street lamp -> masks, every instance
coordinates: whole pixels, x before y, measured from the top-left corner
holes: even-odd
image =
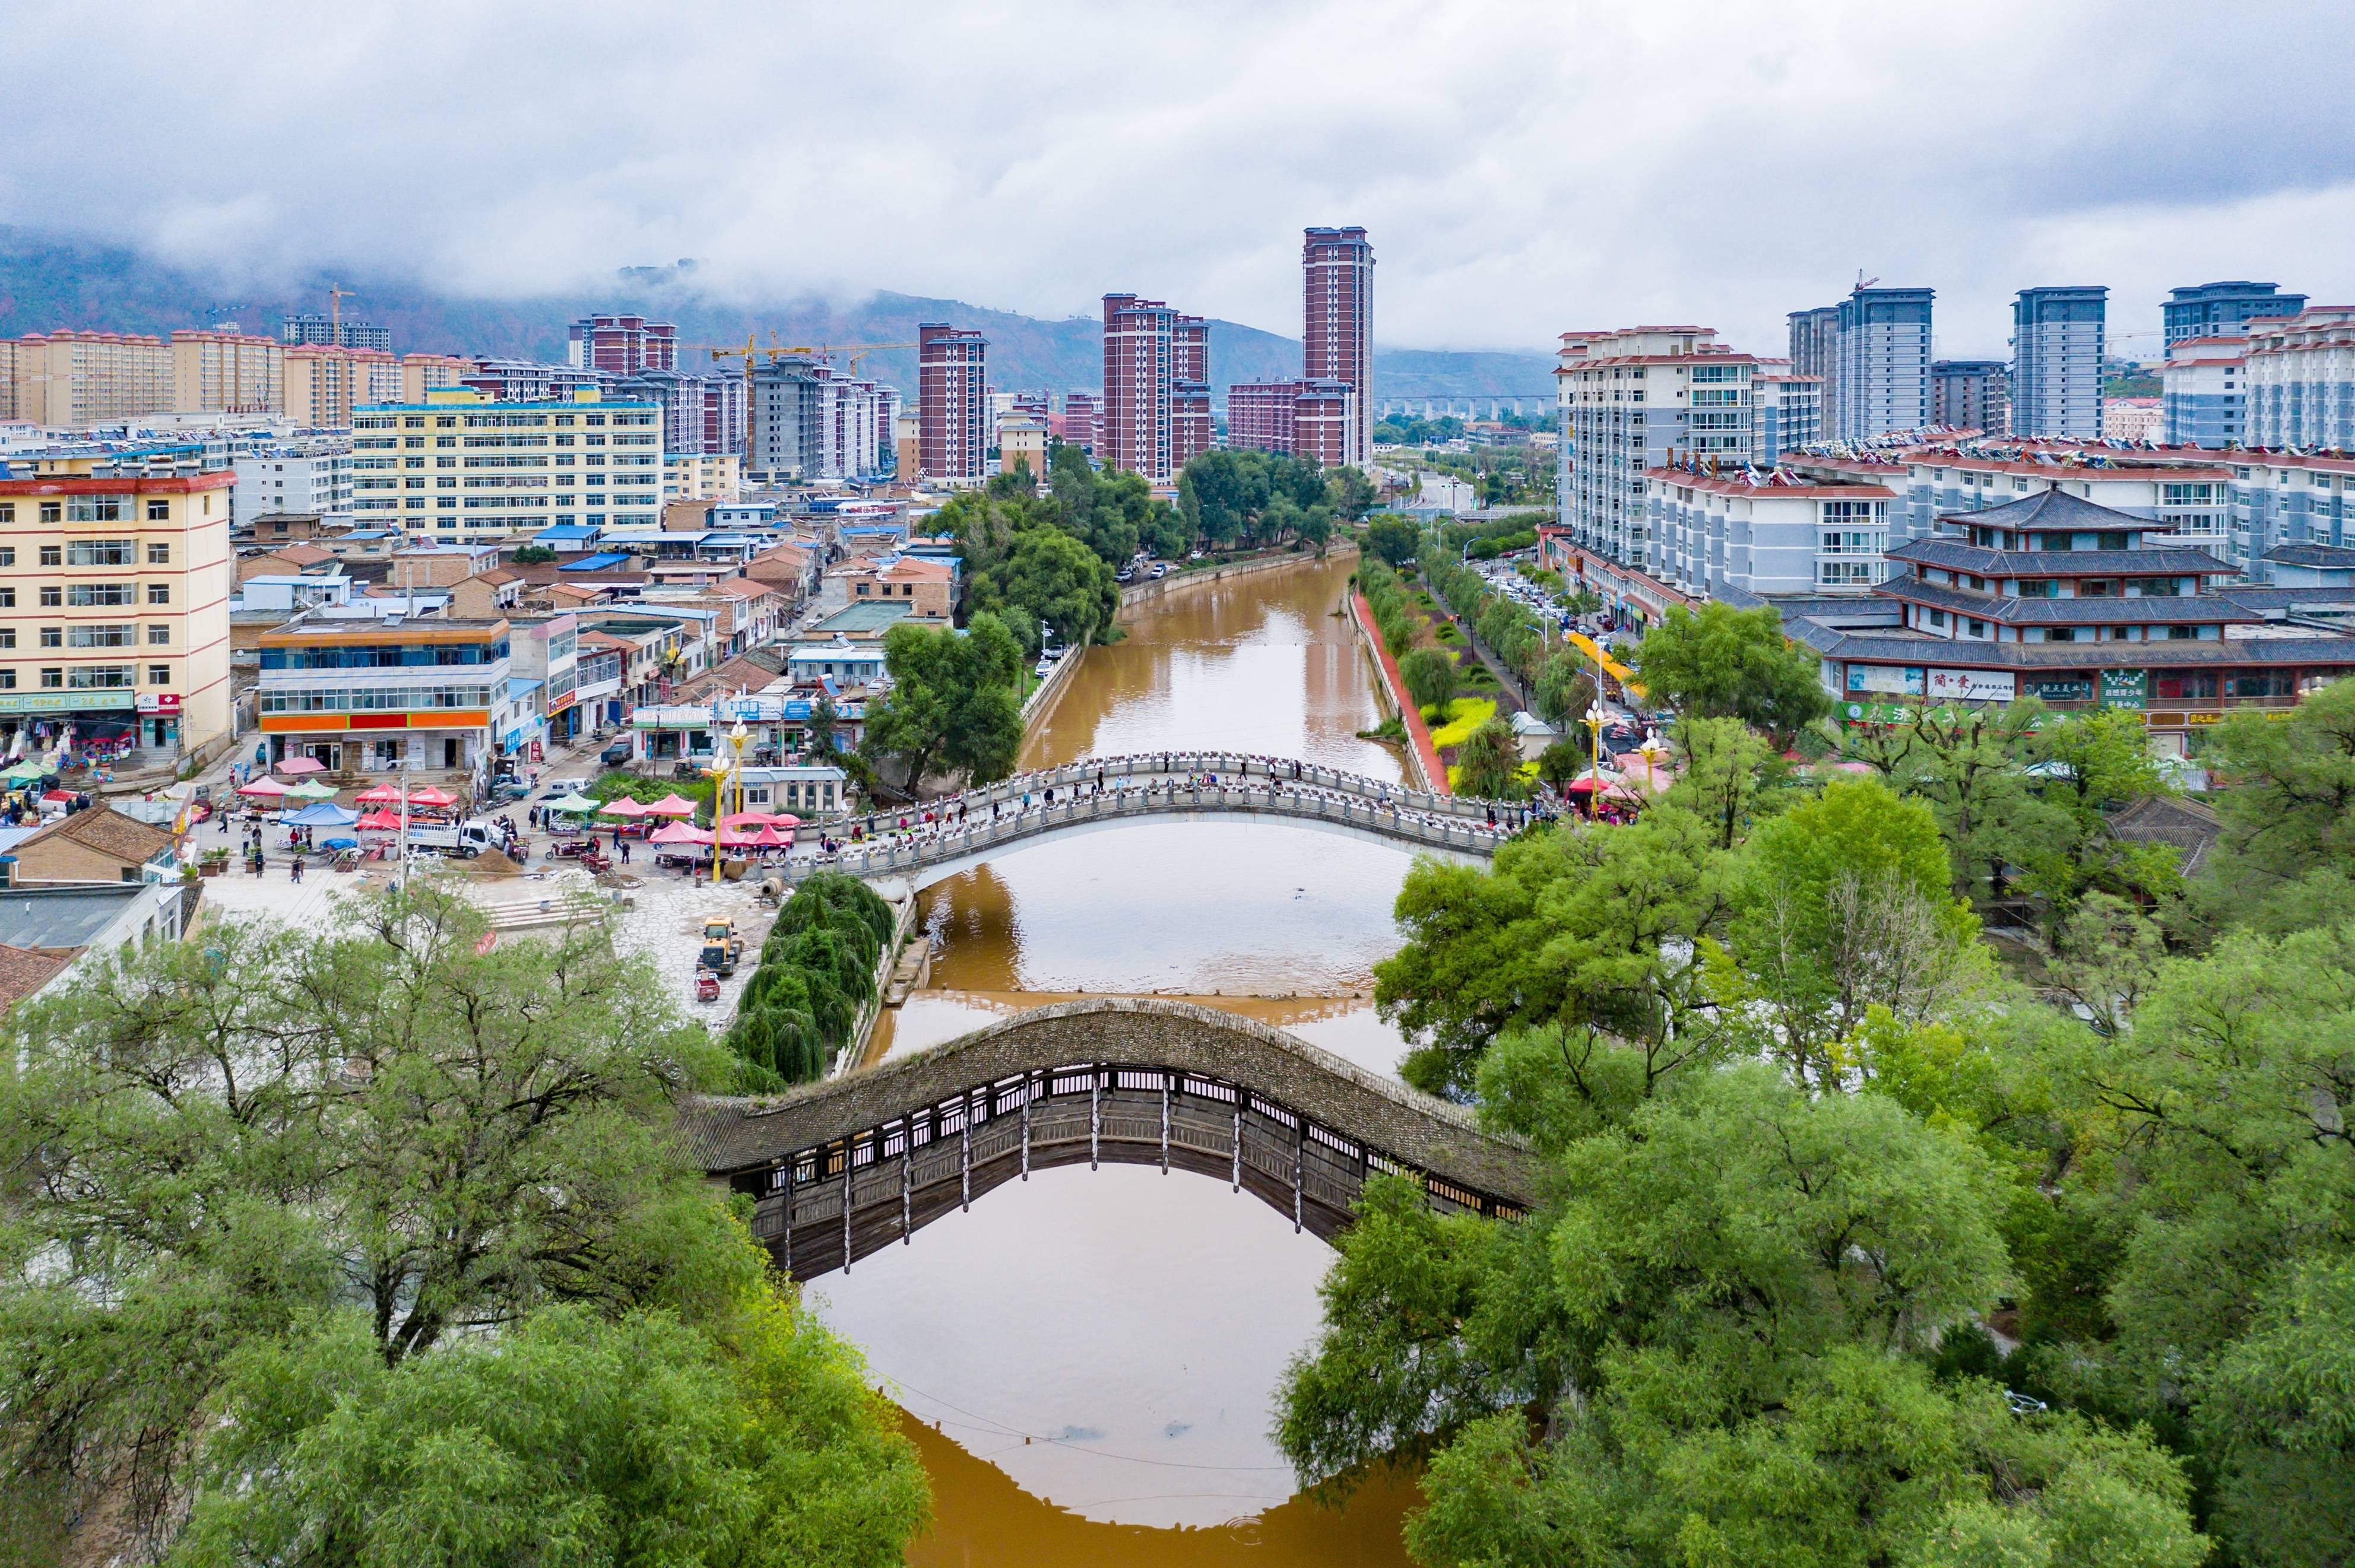
[[[722,857],[720,838],[722,820],[726,814],[728,772],[724,769],[715,782],[713,842],[713,880],[716,885],[721,878]],[[734,754],[733,773],[737,789],[739,810],[743,801],[741,776],[743,753],[749,735],[740,716],[725,737],[732,747]]]

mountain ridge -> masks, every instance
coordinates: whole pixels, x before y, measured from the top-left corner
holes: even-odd
[[[464,297],[387,276],[359,279],[348,314],[391,330],[395,352],[446,352],[561,361],[568,323],[590,313],[635,313],[677,323],[682,342],[707,347],[758,340],[809,344],[912,342],[918,323],[943,321],[989,335],[991,383],[1007,390],[1094,388],[1102,384],[1099,323],[1088,315],[1050,320],[956,302],[879,290],[853,303],[810,297],[739,302],[711,298],[698,290],[694,262],[620,270],[610,290],[503,300]],[[299,294],[274,284],[235,285],[150,258],[130,248],[0,226],[0,337],[68,327],[166,335],[176,328],[235,322],[243,331],[275,335],[282,314],[319,310],[325,286]],[[1376,346],[1375,397],[1551,397],[1552,357],[1544,354],[1381,348]],[[1239,323],[1211,322],[1211,369],[1217,387],[1300,374],[1299,341]],[[911,392],[915,385],[914,351],[892,348],[868,355],[861,372]],[[701,364],[704,355],[689,352],[681,364]]]

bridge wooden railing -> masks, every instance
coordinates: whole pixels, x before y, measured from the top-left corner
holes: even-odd
[[[1538,1194],[1537,1163],[1522,1146],[1482,1133],[1465,1113],[1250,1020],[1197,1006],[1149,999],[1101,999],[1035,1009],[928,1051],[772,1101],[706,1100],[687,1107],[683,1129],[709,1171],[753,1200],[753,1231],[787,1271],[804,1280],[849,1265],[1000,1185],[1059,1165],[1125,1163],[1212,1176],[1291,1216],[1296,1229],[1329,1238],[1347,1226],[1365,1182],[1379,1172],[1409,1176],[1440,1212],[1516,1217]],[[1070,1052],[1092,1044],[1137,1054],[1072,1061]]]
[[[739,1183],[756,1199],[752,1229],[793,1277],[807,1280],[862,1257],[1008,1181],[1027,1180],[1031,1171],[1066,1165],[1141,1164],[1211,1175],[1290,1215],[1295,1227],[1328,1239],[1346,1227],[1366,1180],[1377,1172],[1413,1175],[1436,1210],[1517,1217],[1523,1206],[1431,1176],[1288,1107],[1230,1082],[1167,1068],[1117,1064],[1076,1064],[1002,1079],[826,1145],[796,1152],[763,1176]]]
[[[922,833],[847,845],[834,853],[794,858],[783,867],[787,878],[797,879],[817,871],[837,871],[865,878],[888,877],[915,872],[1068,827],[1124,819],[1196,811],[1272,816],[1333,823],[1399,843],[1486,857],[1516,830],[1527,808],[1517,808],[1494,829],[1479,821],[1419,817],[1411,808],[1324,793],[1322,788],[1284,779],[1212,787],[1164,779],[1131,789],[1111,782],[1096,793],[1092,771],[1085,785],[1075,781],[1067,788],[1089,790],[1048,803],[1039,785],[1028,807],[996,817],[932,824]]]

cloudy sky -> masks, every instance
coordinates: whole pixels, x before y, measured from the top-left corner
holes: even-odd
[[[2167,287],[2220,278],[2270,278],[2333,303],[2355,298],[2355,34],[2339,5],[1991,0],[1925,6],[1832,0],[1197,0],[1192,4],[630,4],[416,0],[398,5],[16,2],[0,18],[11,96],[0,153],[0,221],[98,235],[244,276],[305,277],[325,267],[421,273],[455,291],[504,295],[585,283],[618,266],[697,256],[727,291],[924,293],[1052,317],[1088,311],[1108,288],[1156,294],[1199,312],[1296,333],[1298,228],[1361,222],[1377,243],[1378,339],[1399,347],[1544,348],[1563,330],[1658,320],[1715,324],[1743,347],[1779,352],[1785,311],[1833,300],[1861,273],[1935,289],[1942,355],[2001,355],[2013,291],[2035,283],[2108,283],[2113,334],[2153,331]]]

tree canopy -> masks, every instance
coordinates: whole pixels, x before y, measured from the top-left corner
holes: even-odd
[[[1022,734],[1020,699],[1024,650],[996,615],[984,611],[974,614],[964,630],[900,625],[885,633],[885,663],[893,685],[868,711],[863,748],[875,758],[891,759],[905,769],[910,789],[935,771],[957,773],[975,784],[992,782],[1009,775],[1018,756]],[[1069,539],[1060,539],[1061,548],[1079,549]]]
[[[1632,659],[1638,678],[1651,701],[1691,716],[1736,718],[1785,740],[1829,711],[1830,702],[1820,684],[1817,654],[1784,638],[1779,613],[1771,605],[1740,611],[1718,600],[1694,610],[1672,606],[1659,624],[1648,630]]]
[[[129,949],[10,1016],[0,1113],[0,1481],[13,1503],[0,1532],[15,1561],[52,1561],[75,1520],[122,1525],[122,1549],[191,1563],[413,1562],[506,1563],[526,1521],[601,1561],[638,1561],[660,1539],[681,1563],[783,1561],[757,1540],[832,1541],[809,1561],[889,1563],[924,1512],[922,1472],[852,1355],[778,1289],[737,1216],[680,1155],[670,1130],[678,1094],[733,1083],[730,1061],[676,1010],[647,961],[619,957],[594,918],[543,939],[495,945],[465,903],[422,892],[369,898],[325,930],[217,920],[196,940]],[[724,1498],[726,1524],[682,1538],[681,1523]]]

